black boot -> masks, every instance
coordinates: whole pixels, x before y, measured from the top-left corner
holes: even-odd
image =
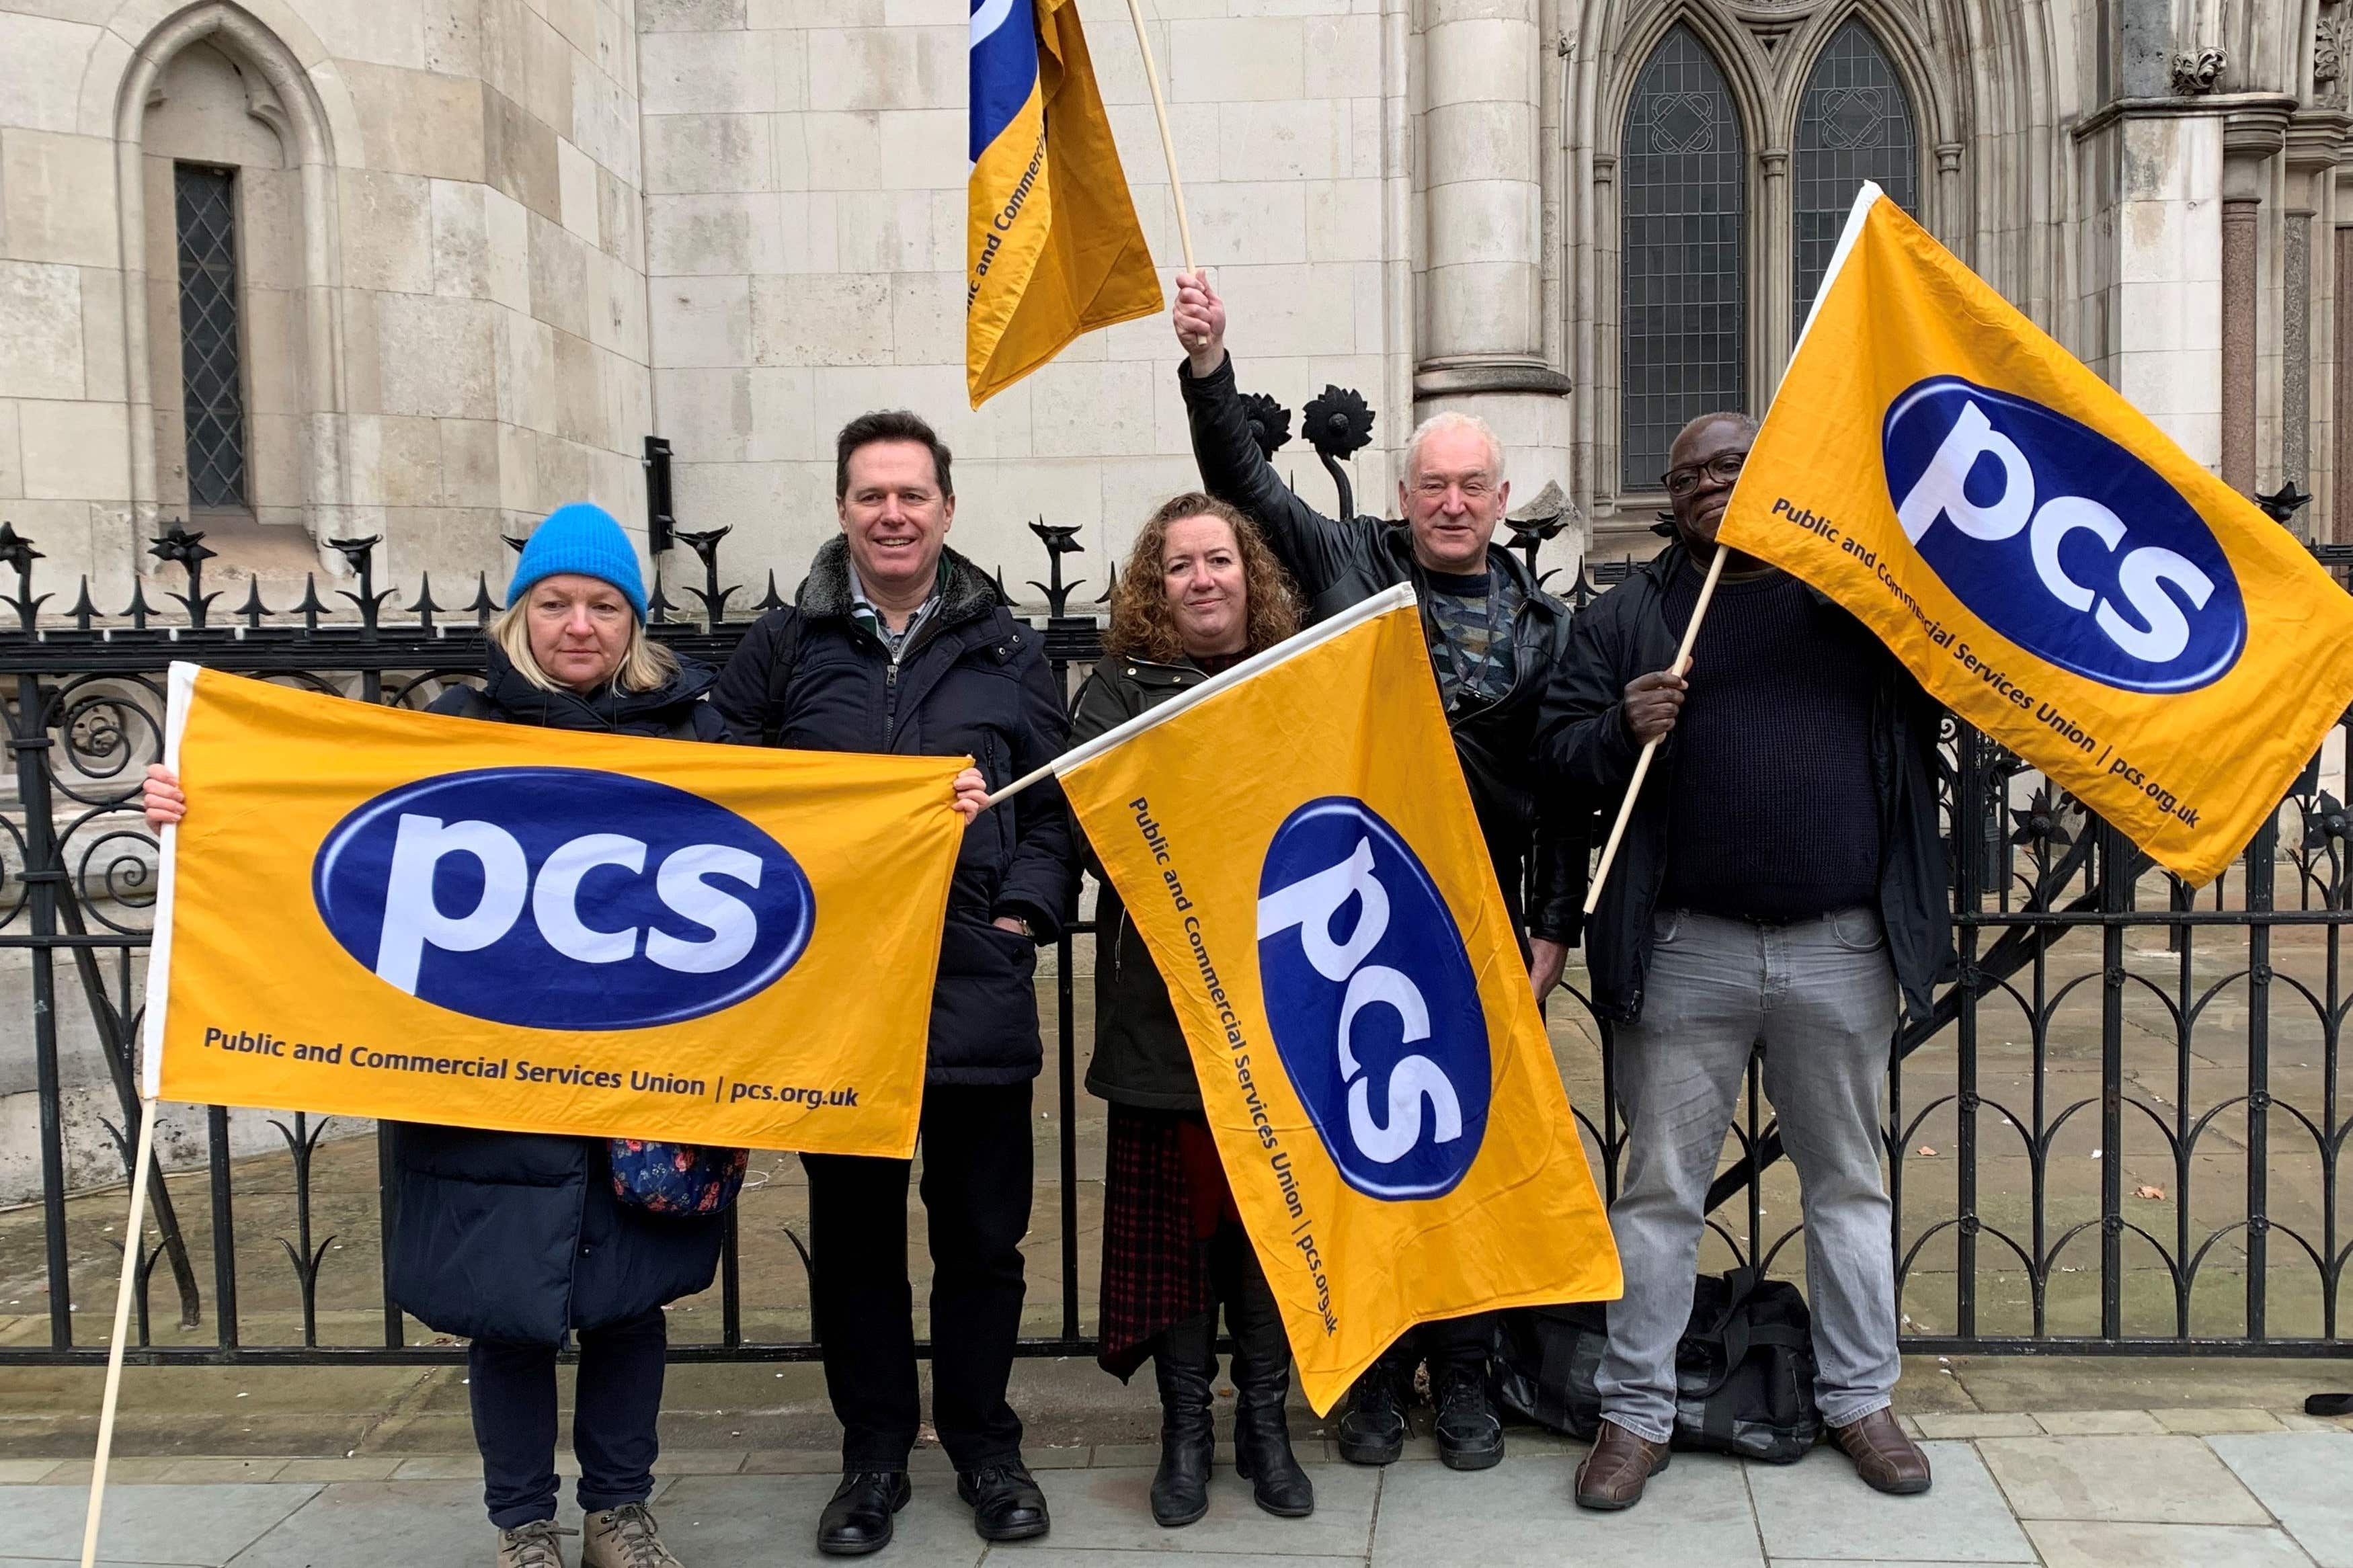
[[[1215,1363],[1213,1349],[1214,1310],[1168,1328],[1158,1338],[1153,1358],[1162,1412],[1161,1458],[1150,1489],[1151,1510],[1157,1524],[1172,1528],[1192,1524],[1206,1514],[1214,1443],[1210,1409]]]
[[[1252,1481],[1254,1500],[1263,1510],[1285,1518],[1305,1517],[1314,1511],[1314,1486],[1293,1454],[1284,1410],[1290,1378],[1291,1351],[1279,1306],[1254,1257],[1245,1251],[1233,1271],[1233,1287],[1225,1308],[1234,1343],[1231,1371],[1236,1390],[1235,1464],[1237,1474]]]

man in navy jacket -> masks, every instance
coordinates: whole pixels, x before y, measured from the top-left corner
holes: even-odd
[[[853,418],[838,437],[837,502],[842,534],[819,549],[794,605],[769,613],[752,628],[722,674],[712,699],[739,741],[803,749],[972,756],[993,791],[1060,753],[1067,734],[1063,702],[1038,634],[999,606],[993,579],[944,543],[955,511],[948,450],[923,419],[893,410]],[[1058,790],[1044,785],[984,813],[967,829],[952,883],[934,997],[921,1134],[933,1276],[934,1420],[982,1537],[995,1542],[1042,1536],[1050,1526],[1045,1500],[1020,1459],[1021,1424],[1006,1399],[1025,1289],[1019,1243],[1029,1226],[1032,1184],[1031,1086],[1042,1062],[1033,984],[1036,944],[1056,937],[1074,891],[1071,828]],[[860,1555],[883,1547],[910,1493],[906,1465],[921,1417],[904,1235],[909,1161],[808,1154],[813,1307],[832,1403],[844,1428],[844,1479],[819,1521],[818,1548],[830,1555]]]

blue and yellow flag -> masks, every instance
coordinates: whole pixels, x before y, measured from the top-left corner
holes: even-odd
[[[1492,1308],[1616,1297],[1619,1260],[1443,717],[1411,588],[1399,586],[1308,631],[1078,749],[1056,767],[1063,790],[1162,973],[1191,1048],[1209,1123],[1241,1215],[1283,1313],[1307,1398],[1324,1412],[1405,1328]]]
[[[916,1140],[934,973],[962,825],[948,806],[959,759],[799,752],[562,731],[383,709],[174,664],[166,751],[190,797],[186,822],[166,832],[146,1022],[146,1093],[154,1098],[499,1129],[909,1157]]]
[[[1088,331],[1158,311],[1164,300],[1092,74],[1075,0],[971,0],[967,292],[967,383],[973,407],[1045,363],[1074,339]]]
[[[1875,186],[1864,186],[1722,524],[1720,541],[1805,578],[1869,626],[1936,698],[2040,769],[2176,873],[2202,883],[2224,869],[2277,805],[2353,698],[2353,602],[2291,534],[2183,452],[2161,430],[1962,265]]]

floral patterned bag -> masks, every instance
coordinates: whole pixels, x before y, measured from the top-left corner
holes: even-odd
[[[613,1193],[619,1203],[654,1214],[691,1215],[718,1214],[733,1203],[744,1182],[749,1150],[617,1138],[608,1140]]]

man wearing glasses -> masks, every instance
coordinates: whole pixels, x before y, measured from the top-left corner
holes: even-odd
[[[1567,648],[1569,616],[1508,552],[1489,546],[1509,502],[1501,446],[1484,422],[1456,413],[1428,419],[1409,438],[1398,499],[1405,521],[1323,517],[1294,495],[1256,446],[1224,342],[1226,308],[1203,276],[1180,272],[1173,320],[1187,359],[1178,374],[1204,489],[1252,516],[1300,586],[1313,619],[1326,616],[1403,581],[1416,585],[1439,689],[1496,877],[1539,1001],[1559,982],[1568,946],[1577,939],[1588,854],[1585,814],[1556,812],[1556,797],[1537,788],[1535,739],[1545,695]],[[1340,1456],[1352,1463],[1383,1465],[1400,1458],[1406,1431],[1404,1402],[1417,1362],[1430,1362],[1440,1458],[1452,1468],[1484,1469],[1504,1457],[1503,1429],[1486,1394],[1492,1321],[1483,1315],[1424,1325],[1404,1337],[1358,1384],[1338,1426]]]
[[[1800,1180],[1819,1405],[1836,1441],[1873,1488],[1895,1494],[1927,1490],[1930,1467],[1890,1410],[1899,1369],[1890,1205],[1881,1171],[1881,1092],[1900,1008],[1924,1014],[1950,940],[1936,784],[1938,710],[1870,632],[1804,583],[1742,553],[1730,555],[1685,677],[1670,672],[1757,425],[1744,415],[1715,414],[1692,421],[1672,444],[1666,481],[1676,541],[1580,616],[1543,726],[1543,760],[1556,787],[1584,809],[1616,812],[1644,744],[1662,742],[1585,938],[1597,1013],[1614,1023],[1615,1088],[1630,1126],[1621,1190],[1609,1213],[1624,1268],[1625,1295],[1609,1309],[1609,1346],[1596,1378],[1605,1419],[1576,1481],[1577,1503],[1598,1510],[1630,1508],[1667,1460],[1676,1398],[1675,1351],[1691,1310],[1706,1192],[1717,1170],[1753,1049],[1762,1051],[1764,1086]]]

